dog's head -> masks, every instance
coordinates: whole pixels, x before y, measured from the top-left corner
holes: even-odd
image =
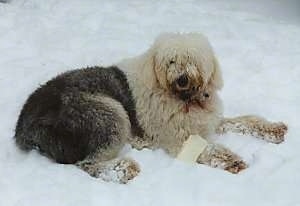
[[[175,34],[167,33],[159,36],[155,41],[152,47],[147,52],[145,56],[147,60],[144,69],[144,81],[148,87],[155,88],[160,88],[172,94],[181,100],[186,102],[197,101],[202,101],[209,97],[211,92],[222,88],[223,84],[221,73],[212,49],[206,37],[200,34],[195,33],[185,34]]]

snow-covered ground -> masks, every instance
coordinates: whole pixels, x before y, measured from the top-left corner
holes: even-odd
[[[300,37],[299,4],[295,1],[273,1],[269,0],[243,1],[232,0],[228,1],[186,1],[180,0],[148,1],[74,0],[70,1],[50,0],[13,0],[8,4],[0,4],[0,201],[0,206],[24,206],[41,205],[45,206],[120,205],[140,206],[159,205],[251,206],[255,205],[290,206],[300,205],[300,129]],[[163,31],[202,32],[208,36],[217,54],[224,74],[225,86],[221,93],[224,102],[226,115],[259,114],[271,120],[286,122],[290,128],[285,142],[279,145],[269,144],[251,137],[229,134],[215,138],[243,157],[251,165],[248,169],[237,175],[199,165],[187,165],[170,158],[162,151],[144,150],[140,152],[133,150],[128,151],[141,165],[142,173],[127,185],[108,183],[90,177],[73,166],[56,164],[35,152],[25,154],[15,147],[13,139],[15,123],[24,101],[35,88],[57,74],[66,70],[93,65],[110,65],[124,58],[138,54],[147,49],[155,37]]]

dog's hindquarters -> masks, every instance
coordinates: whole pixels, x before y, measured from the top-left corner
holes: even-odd
[[[101,94],[93,95],[89,93],[79,92],[71,93],[64,93],[56,97],[52,96],[51,103],[56,102],[57,105],[51,109],[47,108],[43,111],[43,106],[47,107],[47,104],[40,105],[37,100],[44,97],[38,94],[30,98],[24,107],[17,126],[15,138],[18,145],[22,148],[27,150],[37,148],[43,153],[60,163],[69,163],[71,164],[82,161],[87,160],[95,165],[102,163],[100,168],[105,168],[104,165],[109,161],[115,159],[127,140],[131,135],[131,128],[128,116],[122,105],[117,101],[107,96]],[[101,169],[94,167],[94,171],[85,170],[95,177],[100,175],[95,175],[95,170],[101,174]],[[136,164],[132,161],[124,161],[130,166]],[[48,98],[52,95],[48,94]],[[120,165],[120,162],[115,163]],[[87,167],[80,167],[83,169]]]
[[[57,101],[57,107],[53,110],[49,110],[46,105],[38,105],[35,112],[26,110],[26,104],[25,106],[20,117],[15,136],[17,144],[22,148],[29,149],[36,147],[43,153],[49,156],[59,163],[74,163],[82,159],[95,151],[99,148],[117,147],[123,147],[125,140],[125,136],[130,134],[130,125],[125,114],[126,114],[122,106],[112,99],[101,95],[97,96],[93,96],[85,93],[73,93],[61,95],[51,102]],[[36,98],[32,98],[27,104],[34,108]],[[43,98],[42,94],[37,96]]]

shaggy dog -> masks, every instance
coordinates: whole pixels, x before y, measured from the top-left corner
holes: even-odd
[[[175,158],[190,135],[197,134],[208,140],[212,134],[220,134],[229,131],[245,134],[249,134],[273,143],[281,143],[288,128],[282,123],[272,123],[255,116],[245,116],[234,118],[224,118],[222,114],[222,105],[217,93],[223,86],[222,75],[215,55],[206,37],[200,34],[171,34],[167,33],[159,36],[150,49],[140,56],[124,60],[115,66],[106,68],[96,67],[75,70],[64,73],[49,81],[36,90],[28,99],[22,110],[17,124],[15,137],[17,145],[24,150],[38,149],[42,153],[60,163],[75,164],[92,176],[101,178],[107,181],[113,181],[125,183],[136,176],[140,170],[138,164],[132,159],[118,156],[119,152],[125,144],[129,143],[136,148],[141,149],[145,147],[154,149],[161,148]],[[210,142],[198,158],[197,162],[226,170],[233,173],[237,173],[247,167],[246,163],[237,155],[221,145]]]

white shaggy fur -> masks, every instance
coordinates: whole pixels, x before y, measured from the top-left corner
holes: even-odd
[[[178,154],[184,141],[192,134],[198,134],[203,137],[207,137],[214,133],[220,122],[220,118],[222,115],[222,106],[216,91],[222,87],[222,80],[219,68],[211,47],[207,40],[203,35],[195,34],[179,35],[181,34],[165,34],[158,37],[154,44],[150,49],[140,56],[130,59],[125,60],[118,65],[119,67],[127,72],[129,83],[136,101],[136,107],[138,119],[140,123],[145,130],[146,134],[152,137],[154,141],[154,147],[161,147],[174,156]],[[166,66],[170,60],[176,60],[177,64],[186,64],[186,70],[196,79],[202,76],[204,84],[206,84],[211,92],[211,97],[205,108],[194,107],[187,113],[183,110],[184,106],[184,102],[176,100],[169,91],[168,82],[174,81],[183,71],[179,71],[172,67],[168,69]]]
[[[153,148],[162,148],[174,157],[179,153],[185,140],[191,135],[200,135],[207,139],[211,134],[226,132],[223,128],[227,121],[235,121],[235,119],[224,119],[222,105],[217,93],[223,87],[223,81],[219,65],[215,56],[213,50],[206,37],[200,34],[193,33],[187,34],[175,34],[167,33],[159,36],[151,47],[142,55],[132,58],[124,60],[117,65],[126,72],[130,87],[136,102],[136,108],[138,120],[145,132],[144,142],[131,143],[140,148],[145,146]],[[239,156],[234,154],[229,150],[220,145],[210,143],[210,145],[198,159],[198,163],[206,164],[211,166],[225,169],[235,174],[248,166],[241,160]],[[188,77],[196,84],[201,85],[199,90],[205,90],[210,94],[209,98],[202,103],[202,106],[196,105],[189,105],[187,111],[184,109],[187,104],[175,97],[171,90],[170,84],[183,73],[188,74]],[[236,120],[250,129],[257,128],[261,124],[268,128],[269,122],[257,117],[254,125],[252,118],[250,128],[248,118],[241,117]],[[283,123],[279,123],[281,132],[279,139],[276,143],[283,141],[287,128]],[[270,127],[266,130],[263,130],[261,134],[265,132],[270,133]],[[232,132],[238,131],[233,128]],[[274,129],[278,130],[278,126]]]
[[[22,110],[16,128],[15,140],[18,145],[25,150],[30,150],[37,147],[44,153],[58,162],[75,164],[92,176],[101,178],[107,181],[113,181],[125,183],[134,178],[140,171],[138,163],[132,159],[117,156],[126,142],[139,149],[144,147],[153,148],[162,148],[173,157],[177,157],[181,151],[184,143],[191,135],[199,135],[208,140],[210,135],[230,131],[245,134],[249,134],[274,143],[281,143],[288,128],[282,123],[271,123],[262,118],[254,116],[245,116],[234,118],[223,118],[222,105],[217,92],[221,89],[223,84],[221,72],[216,58],[207,38],[200,34],[171,34],[167,33],[158,37],[150,49],[140,56],[125,60],[118,64],[119,68],[115,67],[104,68],[96,67],[71,71],[58,76],[39,88],[29,97]],[[208,142],[201,155],[195,157],[197,163],[205,164],[214,167],[221,168],[233,173],[237,173],[247,167],[240,157],[221,145]],[[49,97],[51,101],[44,103],[45,96]]]

